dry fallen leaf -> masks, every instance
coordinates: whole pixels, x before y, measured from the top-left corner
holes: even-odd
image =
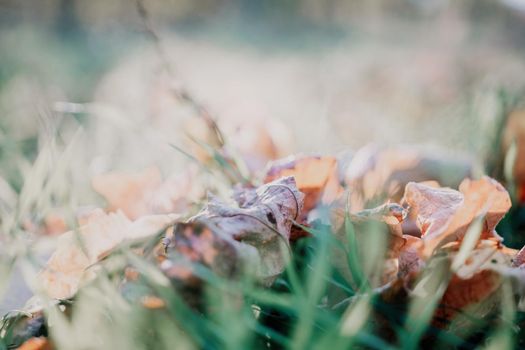
[[[99,209],[93,212],[87,219],[87,223],[76,231],[69,231],[58,238],[57,247],[44,268],[38,275],[39,286],[46,292],[49,297],[59,299],[71,298],[77,291],[83,281],[92,277],[94,273],[94,268],[87,269],[92,265],[97,262],[118,245],[126,241],[143,238],[157,233],[178,218],[174,215],[160,215],[143,217],[133,222],[120,212],[108,214]]]
[[[503,186],[495,180],[485,176],[479,180],[474,180],[466,179],[459,185],[459,191],[465,195],[465,204],[463,214],[467,217],[477,216],[481,214],[485,214],[484,225],[481,238],[499,237],[495,231],[497,225],[509,210],[512,204],[509,194]]]
[[[337,159],[333,157],[295,156],[272,163],[265,177],[265,184],[257,188],[237,186],[234,194],[235,206],[210,197],[205,208],[186,222],[176,224],[172,233],[166,235],[165,250],[158,255],[157,263],[189,304],[198,307],[203,306],[204,278],[200,269],[203,265],[220,277],[235,279],[246,271],[264,285],[270,285],[284,270],[290,256],[289,242],[292,237],[294,221],[309,225],[322,210],[315,210],[320,204],[329,205],[332,229],[345,250],[334,250],[331,257],[340,273],[356,290],[361,287],[349,262],[353,257],[371,288],[379,288],[386,299],[407,302],[409,296],[419,294],[414,285],[433,262],[434,253],[439,252],[441,260],[452,266],[451,274],[444,277],[449,282],[434,316],[434,324],[446,328],[456,316],[471,306],[483,302],[487,304],[486,315],[492,311],[493,297],[499,291],[504,277],[521,268],[525,253],[518,253],[503,246],[494,228],[510,208],[510,196],[499,183],[487,177],[476,180],[465,179],[459,186],[459,191],[440,187],[436,181],[406,184],[402,205],[391,202],[370,209],[354,210],[367,201],[358,202],[350,195],[350,206],[344,203]],[[143,216],[148,213],[170,211],[188,195],[186,187],[192,187],[192,176],[162,181],[158,168],[151,168],[140,174],[111,173],[94,179],[93,186],[108,200],[110,215],[99,209],[81,217],[84,224],[76,231],[61,235],[57,249],[39,276],[39,283],[52,298],[62,299],[74,296],[81,284],[94,276],[97,263],[116,247],[124,242],[152,235],[174,223],[177,217],[169,215]],[[434,178],[435,159],[426,159],[417,151],[397,149],[358,155],[351,163],[346,174],[346,182],[352,195],[356,194],[362,200],[385,194],[392,198],[400,198],[400,188],[409,177],[426,180]],[[463,251],[463,242],[468,229],[474,221],[481,223],[481,232],[468,252]],[[422,237],[407,236],[402,225],[408,214],[417,222]],[[145,308],[156,309],[166,307],[163,299],[146,294],[139,301]],[[348,217],[354,229],[356,250],[351,249],[344,221]],[[275,149],[266,154],[272,143],[265,138],[262,149],[251,149],[269,158],[276,156]],[[126,282],[132,283],[138,279],[138,272],[128,268],[125,274]]]
[[[416,222],[421,232],[421,237],[429,234],[434,235],[439,235],[442,231],[446,230],[448,224],[453,216],[464,202],[464,196],[458,191],[447,188],[437,188],[429,186],[425,184],[415,183],[406,184],[405,194],[402,203],[406,204],[410,209],[411,215],[416,218]]]
[[[159,169],[154,166],[138,173],[112,172],[94,177],[92,181],[92,185],[95,191],[102,195],[106,200],[108,204],[108,210],[112,211],[121,210],[129,219],[135,219],[139,217],[150,213],[148,203],[154,192],[160,185],[162,181]]]
[[[461,184],[459,192],[451,189],[437,188],[415,183],[410,183],[406,186],[405,195],[403,202],[409,205],[415,212],[418,218],[418,224],[421,230],[424,243],[424,254],[428,256],[438,247],[452,241],[461,240],[474,218],[484,216],[483,226],[480,238],[499,237],[495,231],[495,227],[510,208],[511,204],[510,198],[506,190],[496,181],[486,176],[478,180],[465,179]]]
[[[516,251],[505,247],[500,242],[495,239],[486,239],[480,241],[476,247],[470,252],[464,264],[454,273],[442,298],[439,309],[438,307],[435,317],[438,322],[449,321],[460,311],[470,306],[489,299],[489,297],[499,289],[503,280],[502,277],[511,266]],[[461,242],[453,242],[442,248],[447,254],[448,259],[452,262],[459,253]],[[493,310],[489,305],[485,305],[485,310],[487,314]],[[475,315],[478,317],[482,317],[486,315]]]
[[[501,271],[511,265],[511,257],[516,253],[502,245],[499,237],[495,231],[495,227],[511,206],[509,194],[501,185],[491,178],[484,177],[478,180],[465,179],[459,187],[459,191],[443,188],[437,188],[411,182],[406,186],[404,202],[408,204],[417,216],[422,234],[418,253],[414,252],[403,253],[403,266],[407,266],[406,257],[410,257],[420,266],[437,249],[447,254],[447,258],[452,262],[458,254],[465,234],[476,217],[483,216],[481,232],[473,248],[460,266],[455,271],[443,296],[441,304],[436,313],[436,319],[447,322],[460,310],[488,299],[501,285]]]
[[[523,259],[521,252],[505,247],[495,231],[495,227],[510,207],[510,197],[502,186],[494,180],[487,177],[476,180],[465,179],[461,184],[459,191],[414,183],[407,184],[403,201],[417,218],[423,237],[404,236],[406,242],[402,247],[398,258],[399,270],[398,278],[378,292],[386,303],[408,303],[411,297],[425,297],[418,287],[425,279],[424,271],[433,275],[432,262],[440,261],[446,265],[449,272],[441,277],[447,284],[433,318],[433,325],[443,328],[455,327],[454,332],[466,329],[471,320],[491,316],[498,309],[501,287],[505,278],[510,277],[525,285],[525,274],[519,270]]]
[[[405,236],[407,243],[402,249],[399,258],[400,273],[398,283],[393,285],[387,294],[390,299],[396,300],[406,293],[411,294],[416,292],[411,287],[430,260],[432,253],[439,251],[439,256],[447,258],[453,273],[434,316],[434,325],[443,328],[448,328],[455,317],[474,305],[483,303],[483,307],[476,309],[477,317],[486,317],[496,308],[497,300],[494,296],[499,291],[504,275],[509,275],[509,271],[519,258],[515,250],[507,248],[501,243],[501,239],[495,231],[495,227],[510,207],[510,197],[502,186],[494,180],[484,176],[479,180],[465,179],[460,186],[460,191],[444,188],[438,188],[422,184],[411,183],[407,184],[403,202],[410,206],[412,211],[417,215],[418,223],[422,233],[421,239]],[[477,218],[481,218],[478,235],[472,235],[474,231],[464,240],[467,231]],[[463,244],[472,244],[471,249],[465,248]]]
[[[202,196],[203,188],[198,184],[197,167],[189,166],[181,173],[170,177],[163,181],[159,169],[155,167],[148,168],[141,172],[136,173],[112,172],[94,177],[92,183],[93,189],[106,199],[109,211],[121,211],[129,218],[133,220],[145,215],[156,214],[164,214],[178,212],[182,212],[188,208],[189,204]]]
[[[449,330],[459,335],[473,325],[471,321],[494,316],[501,302],[501,286],[506,277],[516,277],[516,268],[510,267],[517,250],[506,248],[495,238],[480,241],[468,255],[464,264],[457,270],[449,275],[445,274],[439,278],[448,282],[433,316],[432,323],[435,327]],[[408,241],[400,255],[400,276],[385,288],[378,290],[384,302],[397,305],[410,303],[413,297],[429,297],[428,293],[439,292],[435,290],[420,291],[417,286],[424,282],[423,268],[432,262],[421,255],[422,241],[415,237],[407,237]],[[461,242],[457,241],[448,244],[440,249],[438,258],[449,267],[460,253]],[[426,278],[437,272],[430,265]],[[518,274],[518,278],[524,279],[524,274]]]
[[[220,276],[233,277],[247,269],[253,269],[258,279],[265,283],[270,283],[284,270],[288,255],[288,243],[292,223],[302,209],[303,195],[298,191],[292,176],[271,182],[256,189],[247,189],[239,194],[239,207],[230,206],[215,199],[211,199],[205,209],[186,223],[177,225],[167,244],[168,254],[172,251],[178,252],[172,258],[184,257],[186,261],[197,262],[209,267]],[[192,277],[191,268],[177,263],[170,262],[163,264],[169,277]]]
[[[294,176],[298,190],[305,194],[304,207],[299,217],[299,222],[305,222],[309,212],[315,208],[318,204],[330,204],[339,197],[343,190],[339,182],[338,173],[338,166],[336,158],[327,156],[294,156],[279,160],[271,163],[264,180],[266,183],[285,176]]]

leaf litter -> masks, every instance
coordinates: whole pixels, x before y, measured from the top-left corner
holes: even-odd
[[[511,282],[518,307],[522,307],[525,290],[525,247],[520,251],[506,247],[495,228],[512,206],[509,194],[499,182],[489,177],[471,179],[470,164],[431,155],[411,148],[384,149],[369,145],[346,161],[327,155],[294,155],[270,162],[258,178],[255,174],[260,167],[251,167],[250,182],[243,181],[232,187],[230,200],[208,193],[206,199],[203,185],[193,181],[198,170],[189,166],[182,175],[163,180],[159,169],[153,167],[137,173],[114,172],[96,176],[92,182],[94,190],[106,200],[107,206],[85,214],[78,228],[62,234],[58,239],[57,248],[37,276],[40,288],[36,295],[60,302],[75,300],[78,293],[97,280],[105,265],[120,248],[139,244],[130,252],[147,259],[158,268],[191,309],[204,310],[206,292],[210,279],[203,275],[203,268],[219,278],[232,281],[242,281],[248,276],[263,288],[272,290],[288,275],[292,284],[299,245],[312,239],[319,239],[319,227],[327,226],[331,253],[326,257],[351,291],[351,295],[327,291],[328,303],[335,308],[346,305],[341,334],[354,337],[370,321],[386,341],[396,341],[392,326],[374,305],[379,301],[387,305],[403,305],[406,311],[421,303],[433,305],[427,313],[433,327],[459,334],[469,318],[487,318],[496,316],[500,302],[498,298],[507,281]],[[47,349],[50,340],[39,329],[17,338],[23,349]],[[122,293],[132,290],[145,273],[126,263],[119,277]],[[147,290],[138,298],[142,306],[153,311],[169,308],[167,300],[152,290]],[[442,167],[459,169],[454,178],[443,176]],[[371,319],[355,321],[352,309]],[[224,158],[233,173],[239,163]],[[188,215],[202,200],[206,203],[193,216]],[[277,155],[262,147],[265,159]],[[210,158],[199,152],[196,158],[207,162]],[[37,316],[45,306],[31,312]],[[408,310],[407,323],[414,318]]]

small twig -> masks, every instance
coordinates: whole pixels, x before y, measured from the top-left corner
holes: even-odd
[[[161,39],[153,27],[149,13],[144,3],[144,0],[136,0],[136,5],[137,11],[144,25],[144,29],[152,41],[162,64],[162,67],[171,80],[176,81],[175,76],[175,71],[162,44]],[[220,146],[224,146],[224,138],[215,120],[207,109],[192,96],[187,89],[180,85],[176,86],[170,85],[170,91],[176,99],[191,106],[201,118],[205,121],[207,125],[215,134]]]

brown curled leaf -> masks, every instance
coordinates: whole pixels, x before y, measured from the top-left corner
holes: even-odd
[[[305,194],[304,207],[298,218],[300,222],[305,222],[309,212],[319,204],[330,204],[339,197],[343,190],[339,182],[337,161],[335,157],[325,156],[311,156],[301,155],[299,156],[293,156],[283,159],[271,163],[264,180],[266,183],[282,177],[290,176],[294,176],[298,190]]]
[[[478,180],[465,179],[461,184],[459,192],[454,190],[443,188],[437,188],[415,183],[409,183],[406,187],[403,202],[409,205],[416,213],[424,242],[426,255],[431,254],[434,249],[449,242],[461,240],[474,219],[479,216],[484,216],[483,226],[480,239],[495,237],[499,238],[495,231],[495,227],[510,208],[511,204],[507,191],[496,181],[488,177],[484,177]]]
[[[458,191],[447,188],[437,188],[422,184],[412,182],[406,185],[405,194],[402,202],[406,204],[410,209],[411,213],[416,217],[416,222],[421,232],[421,236],[428,240],[436,237],[440,237],[447,229],[450,222],[455,214],[463,204],[464,200],[464,196]]]
[[[242,271],[251,268],[262,283],[271,283],[276,276],[283,272],[288,258],[288,243],[292,224],[303,207],[303,195],[298,190],[292,177],[286,177],[264,185],[256,189],[247,189],[238,194],[239,207],[231,206],[212,198],[205,209],[186,223],[177,225],[173,234],[168,243],[168,254],[173,251],[172,258],[183,257],[186,262],[197,263],[207,266],[219,275],[225,277],[235,277]],[[194,275],[187,273],[191,266],[187,265],[181,270],[181,262],[172,261],[166,264],[168,276],[186,276],[195,281]]]
[[[203,191],[197,180],[197,168],[189,165],[182,173],[171,176],[163,180],[160,171],[157,167],[150,167],[140,172],[134,173],[115,171],[95,176],[92,181],[92,188],[106,200],[108,206],[107,211],[122,211],[129,219],[134,220],[146,215],[157,214],[165,214],[185,211],[191,202],[195,201],[203,195]]]
[[[511,207],[511,202],[509,194],[503,186],[495,180],[484,176],[481,180],[475,180],[465,179],[460,185],[459,190],[465,195],[465,208],[463,215],[478,216],[486,211],[484,226],[481,238],[490,238],[496,236],[495,228]]]
[[[203,286],[204,282],[197,271],[199,264],[209,268],[214,274],[223,278],[236,278],[239,274],[252,268],[252,264],[257,264],[258,258],[256,250],[252,246],[243,247],[231,237],[219,231],[213,231],[204,223],[196,222],[180,223],[175,226],[173,233],[166,243],[167,258],[160,265],[162,270],[189,305],[197,309],[204,307],[203,298],[204,291]]]
[[[176,225],[172,236],[167,244],[168,260],[162,263],[161,266],[170,278],[175,278],[195,284],[199,280],[195,276],[193,269],[193,264],[197,263],[208,267],[214,271],[218,276],[229,278],[235,277],[243,268],[240,253],[242,250],[239,243],[229,236],[219,231],[212,231],[209,226],[201,222],[190,222]],[[255,254],[254,250],[250,253]]]
[[[525,286],[525,274],[518,268],[521,264],[520,252],[506,247],[501,242],[498,237],[492,236],[487,239],[481,238],[473,249],[468,252],[461,266],[452,268],[452,274],[434,315],[432,323],[437,327],[449,329],[455,332],[473,324],[468,320],[494,316],[499,306],[501,285],[506,277],[517,280],[519,286]],[[405,236],[406,242],[399,256],[399,277],[380,292],[385,302],[395,304],[408,302],[407,297],[413,294],[417,294],[414,288],[416,282],[430,261],[429,256],[423,254],[425,240],[410,236]],[[456,240],[441,246],[439,253],[439,259],[445,258],[448,265],[454,266],[453,262],[458,258],[462,244],[462,240]],[[491,232],[492,224],[485,223],[484,230]]]
[[[69,231],[58,238],[57,247],[44,268],[37,277],[39,285],[49,297],[59,299],[67,299],[75,295],[81,283],[94,277],[96,269],[90,267],[104,257],[113,249],[124,242],[144,238],[158,233],[177,219],[176,215],[159,215],[143,217],[133,222],[120,212],[108,214],[98,209],[91,213],[86,220],[86,224],[82,226],[76,231]]]
[[[495,297],[500,290],[504,277],[515,275],[512,266],[512,260],[517,252],[504,246],[496,238],[480,241],[474,249],[470,251],[466,260],[450,277],[449,281],[433,317],[433,323],[435,327],[450,329],[452,324],[468,324],[468,319],[463,318],[464,314],[477,319],[489,316],[498,308],[499,300]],[[410,237],[400,256],[400,274],[398,279],[382,293],[385,301],[390,303],[399,302],[414,293],[414,284],[429,261],[421,254],[422,246],[422,241],[414,237]],[[441,256],[446,258],[449,265],[453,262],[460,250],[461,242],[451,242],[440,249]]]
[[[460,191],[443,188],[435,188],[421,184],[409,183],[406,187],[404,201],[417,216],[422,235],[421,240],[417,241],[417,249],[406,247],[400,257],[400,269],[406,278],[414,278],[437,248],[453,263],[458,255],[465,234],[476,217],[483,217],[481,232],[475,247],[467,253],[463,263],[456,267],[435,315],[435,323],[444,328],[461,311],[483,302],[487,310],[491,309],[490,301],[493,294],[500,289],[502,274],[506,274],[512,263],[512,258],[515,254],[514,250],[507,248],[501,244],[501,240],[495,231],[495,227],[510,207],[510,197],[502,186],[494,180],[484,176],[479,180],[465,179],[460,186]]]
[[[476,309],[477,314],[472,316],[479,318],[487,316],[497,307],[498,301],[492,297],[500,288],[503,281],[503,277],[508,274],[516,251],[503,246],[496,238],[481,240],[478,244],[469,254],[465,262],[453,275],[442,298],[440,305],[435,314],[435,322],[445,328],[457,314],[476,304],[483,302],[485,306]],[[461,246],[461,242],[453,242],[444,247],[443,251],[447,253],[448,259],[452,262],[457,255]]]

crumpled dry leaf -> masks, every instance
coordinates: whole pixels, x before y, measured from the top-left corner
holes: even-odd
[[[338,165],[335,157],[325,156],[311,156],[302,155],[289,157],[271,163],[267,172],[264,182],[266,183],[285,176],[294,176],[298,190],[305,194],[304,207],[299,217],[299,222],[305,222],[308,215],[318,204],[329,204],[339,198],[343,190],[339,182],[338,173]]]
[[[517,269],[511,266],[511,262],[515,260],[516,250],[505,247],[495,238],[481,240],[469,254],[464,264],[448,277],[445,273],[441,278],[449,281],[433,316],[432,323],[435,327],[449,330],[459,335],[473,325],[471,321],[493,316],[498,309],[501,301],[501,287],[505,278],[509,277],[525,279],[525,274],[516,275]],[[418,290],[416,281],[420,283],[424,266],[432,262],[421,254],[423,240],[410,236],[400,256],[400,277],[384,288],[377,290],[384,302],[397,305],[410,303],[411,297],[429,297],[428,293],[434,293],[436,290]],[[456,241],[448,244],[440,249],[439,259],[445,259],[445,263],[450,266],[459,253],[462,242]],[[429,273],[435,273],[431,269]]]
[[[447,188],[438,188],[424,184],[412,182],[406,185],[405,194],[402,203],[406,204],[410,210],[410,216],[415,219],[422,236],[429,233],[440,232],[446,229],[447,225],[452,217],[463,203],[464,199],[463,195],[459,192],[455,190]]]
[[[415,208],[408,207],[408,213],[406,218],[403,222],[402,226],[402,230],[404,234],[416,237],[421,237],[422,233],[417,223],[418,219],[417,218],[417,212]],[[440,188],[441,186],[435,181],[425,181],[418,184],[424,185],[435,188]]]
[[[470,305],[478,303],[487,299],[498,290],[501,285],[504,275],[512,264],[512,260],[517,251],[504,247],[500,242],[495,239],[483,239],[478,244],[470,253],[464,264],[454,273],[442,298],[441,304],[436,313],[435,318],[440,321],[449,321],[455,316],[457,312],[463,310]],[[452,262],[458,253],[461,245],[461,242],[453,242],[442,249],[447,253],[448,259]],[[487,306],[487,314],[491,308]]]
[[[113,249],[121,243],[154,235],[177,219],[177,215],[160,215],[143,217],[133,222],[120,212],[106,214],[100,209],[96,209],[86,219],[87,223],[76,231],[70,231],[61,235],[58,239],[57,247],[44,268],[38,275],[39,286],[46,292],[49,297],[59,299],[66,299],[72,297],[77,291],[82,282],[94,276],[94,269],[89,267],[97,262]]]
[[[382,200],[390,200],[397,203],[401,199],[405,185],[410,182],[436,181],[446,186],[456,187],[465,177],[470,176],[472,166],[467,162],[462,160],[444,156],[438,153],[421,151],[412,147],[381,148],[375,145],[369,145],[357,151],[347,168],[345,174],[345,184],[352,189],[351,198],[352,210],[357,211],[367,207],[367,202],[378,198]]]
[[[303,194],[297,190],[293,177],[285,177],[254,189],[244,190],[244,195],[239,195],[239,207],[230,206],[215,199],[211,199],[206,208],[185,224],[177,225],[172,237],[168,241],[168,253],[174,250],[191,262],[198,262],[212,269],[221,276],[232,277],[249,265],[255,268],[256,276],[265,283],[269,283],[284,270],[288,254],[288,242],[293,221],[301,210],[303,203]],[[177,264],[166,263],[168,276],[182,278],[191,276],[187,268]]]
[[[109,211],[121,210],[127,217],[133,220],[145,215],[181,212],[188,208],[189,204],[202,196],[203,188],[197,184],[197,167],[189,166],[182,173],[171,176],[163,181],[160,170],[154,166],[137,173],[113,172],[95,176],[92,181],[93,189],[107,200]]]
[[[434,315],[434,324],[441,328],[448,328],[457,315],[477,304],[483,303],[483,307],[475,309],[476,317],[485,317],[497,308],[498,299],[494,296],[499,292],[504,276],[513,275],[513,267],[520,263],[520,256],[515,250],[505,247],[494,229],[510,207],[510,197],[502,186],[494,180],[484,176],[479,180],[465,179],[460,186],[460,191],[444,188],[436,188],[421,184],[409,183],[406,187],[404,200],[417,215],[422,234],[421,238],[405,236],[407,241],[399,257],[399,279],[384,295],[388,299],[395,300],[416,292],[411,290],[411,286],[417,279],[425,266],[430,260],[432,253],[439,249],[439,257],[446,258],[453,271],[439,306]],[[473,221],[479,217],[483,218],[480,225],[481,233],[474,237],[474,245],[470,251],[462,251],[463,238]],[[456,265],[459,260],[462,265]]]
[[[221,231],[215,232],[210,229],[206,224],[198,222],[184,223],[176,225],[173,234],[166,243],[168,256],[177,259],[182,257],[188,262],[201,264],[209,267],[217,274],[224,277],[233,277],[236,273],[240,271],[238,251],[242,251],[239,242],[235,241],[231,236],[225,234]],[[179,264],[172,264],[172,260],[164,263],[163,268],[169,267],[169,276],[182,279],[193,278],[192,269],[190,265]],[[255,254],[255,250],[247,253],[250,254]],[[176,252],[178,256],[173,256],[172,252]]]
[[[478,180],[464,180],[460,186],[460,191],[444,188],[437,188],[421,184],[411,183],[407,185],[403,202],[409,205],[417,217],[422,234],[421,238],[404,235],[406,241],[399,256],[399,278],[379,292],[385,302],[406,303],[411,295],[421,297],[420,292],[413,289],[424,268],[431,261],[431,257],[443,259],[452,267],[452,273],[439,305],[434,314],[433,323],[437,327],[450,329],[455,332],[467,325],[469,317],[462,317],[465,311],[475,318],[490,316],[498,307],[499,301],[498,297],[504,278],[509,277],[520,280],[525,287],[525,274],[518,271],[523,259],[516,250],[505,247],[495,231],[495,227],[510,207],[510,197],[501,185],[492,179],[485,177]],[[482,217],[479,237],[474,235],[474,245],[470,251],[460,251],[466,232],[475,219]]]
[[[495,231],[497,225],[510,209],[512,204],[510,197],[506,189],[499,183],[495,180],[486,176],[479,180],[474,180],[466,179],[460,184],[459,189],[465,196],[465,203],[466,207],[464,213],[465,215],[476,216],[486,211],[481,238],[499,237]]]
[[[510,208],[511,204],[510,198],[506,190],[496,181],[488,177],[484,177],[478,180],[465,179],[460,185],[459,192],[451,189],[436,188],[416,183],[407,184],[403,201],[415,211],[418,218],[418,224],[421,230],[424,243],[424,254],[428,256],[438,247],[446,243],[462,239],[472,221],[478,216],[483,215],[484,221],[480,239],[495,237],[500,238],[495,231],[495,227]]]

